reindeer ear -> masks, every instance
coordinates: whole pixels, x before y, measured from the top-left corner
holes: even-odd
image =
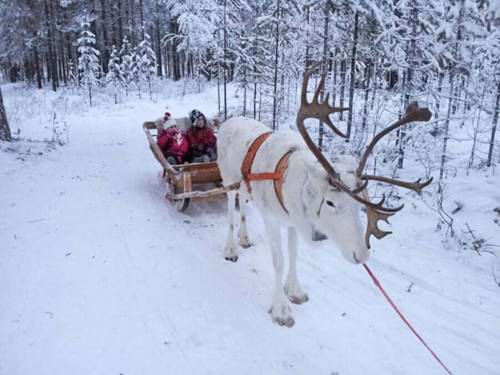
[[[319,208],[321,203],[324,199],[325,192],[328,187],[328,181],[325,173],[318,173],[318,171],[310,170],[309,169],[307,177],[302,190],[302,199],[304,207],[304,211],[308,213],[308,217],[310,218],[319,216]]]
[[[320,192],[317,182],[319,175],[314,173],[314,171],[309,171],[308,174],[305,184],[304,189],[305,193],[310,197],[315,197],[316,195],[317,197]]]

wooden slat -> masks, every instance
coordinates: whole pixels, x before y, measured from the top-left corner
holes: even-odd
[[[175,194],[168,194],[166,198],[173,200],[180,200],[188,198],[206,198],[226,193],[230,191],[239,189],[240,185],[239,182],[228,186],[217,188],[212,189],[205,191],[195,191],[183,193]]]
[[[156,123],[150,121],[143,124],[143,129],[146,135],[149,142],[150,148],[153,153],[155,157],[167,173],[173,176],[180,174],[177,170],[173,168],[171,164],[167,161],[153,137],[150,130],[154,129],[159,130]]]

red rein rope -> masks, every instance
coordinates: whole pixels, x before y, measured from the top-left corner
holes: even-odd
[[[451,371],[450,371],[435,353],[427,344],[423,339],[416,331],[405,317],[400,311],[393,301],[388,295],[376,277],[372,272],[370,268],[365,264],[362,265],[366,270],[374,283],[381,292],[392,307],[399,316],[419,340],[427,349],[438,362],[444,369],[448,374],[452,375]]]

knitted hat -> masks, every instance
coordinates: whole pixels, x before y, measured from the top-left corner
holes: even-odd
[[[201,111],[194,109],[190,112],[189,116],[191,123],[194,124],[199,117],[205,117]]]

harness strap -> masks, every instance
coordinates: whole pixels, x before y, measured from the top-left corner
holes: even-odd
[[[282,207],[287,214],[289,213],[284,203],[282,189],[284,181],[283,179],[285,171],[287,170],[288,166],[289,159],[294,150],[290,150],[281,158],[277,165],[276,169],[275,174],[279,176],[279,178],[273,180],[276,195]]]
[[[265,180],[272,179],[272,177],[270,178],[269,174],[264,174],[264,179],[262,174],[252,174],[251,169],[258,150],[261,146],[273,132],[271,131],[262,134],[257,137],[250,145],[248,150],[243,160],[241,167],[241,173],[243,177],[248,192],[251,193],[252,189],[251,190],[250,180]]]
[[[293,152],[293,150],[288,151],[279,161],[274,172],[252,173],[251,172],[252,165],[258,151],[261,146],[269,137],[274,132],[270,131],[259,135],[250,145],[241,165],[241,171],[248,193],[251,194],[252,190],[250,181],[255,181],[272,180],[277,198],[285,212],[288,214],[288,210],[285,208],[282,191],[284,174],[288,166],[289,157]]]

